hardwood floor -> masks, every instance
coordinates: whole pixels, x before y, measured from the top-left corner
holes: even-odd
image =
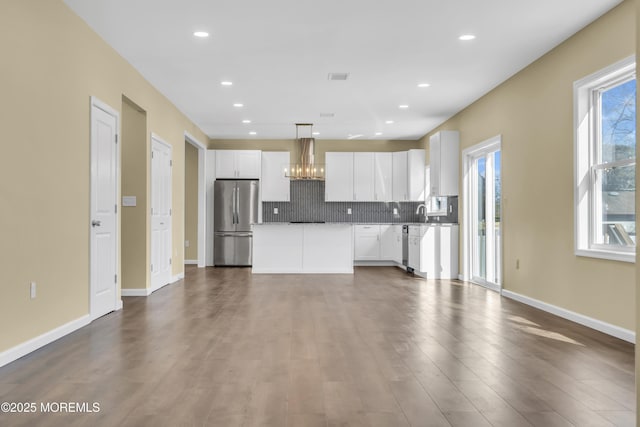
[[[633,345],[552,316],[473,285],[458,282],[421,280],[392,267],[357,267],[354,275],[251,275],[249,269],[198,269],[187,265],[185,280],[164,288],[148,297],[124,298],[124,310],[103,317],[83,329],[0,369],[0,402],[99,402],[100,412],[85,414],[0,414],[1,426],[492,426],[635,426],[634,361]]]

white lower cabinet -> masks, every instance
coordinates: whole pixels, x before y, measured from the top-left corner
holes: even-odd
[[[354,226],[354,261],[394,261],[400,263],[402,262],[402,225],[380,224],[360,224]],[[395,235],[399,232],[399,238]]]
[[[354,226],[354,260],[359,261],[365,261],[380,260],[380,225],[376,224],[361,224]]]
[[[421,226],[409,226],[408,241],[408,262],[407,266],[417,271],[421,271]]]
[[[253,254],[252,273],[304,273],[321,274],[328,273],[353,274],[353,267],[352,228],[350,224],[272,224],[253,224]]]
[[[399,224],[395,224],[391,226],[392,241],[390,244],[391,248],[390,251],[392,256],[391,260],[399,264],[402,264],[403,239],[402,231],[403,225]]]
[[[458,244],[459,226],[455,224],[452,225],[446,224],[444,225],[431,225],[409,226],[409,249],[408,266],[429,279],[458,279]]]

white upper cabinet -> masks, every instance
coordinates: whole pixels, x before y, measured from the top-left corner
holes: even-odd
[[[375,201],[374,177],[375,169],[374,160],[375,158],[374,153],[368,152],[357,152],[353,154],[354,161],[353,170],[354,178],[353,180],[354,192],[352,201]]]
[[[376,152],[374,156],[374,200],[379,201],[388,202],[393,200],[393,179],[392,166],[393,162],[392,157],[392,153],[384,152]]]
[[[392,154],[385,152],[355,152],[354,157],[354,201],[392,201]]]
[[[392,200],[400,202],[401,201],[409,201],[408,188],[408,170],[407,163],[408,153],[405,151],[401,152],[393,152],[392,155]]]
[[[440,131],[430,137],[430,176],[431,196],[456,196],[460,193],[458,189],[459,179],[459,132],[455,131]]]
[[[425,176],[425,150],[416,149],[403,152],[357,152],[353,153],[341,152],[332,152],[326,153],[326,181],[325,185],[326,201],[361,201],[366,202],[417,201],[424,202],[425,196],[424,180]],[[352,174],[351,178],[347,177],[348,173]],[[350,189],[352,194],[346,194]]]
[[[325,201],[353,201],[354,193],[354,153],[350,152],[326,152],[325,157]]]
[[[262,201],[282,201],[286,202],[290,201],[290,182],[289,178],[285,177],[284,169],[289,168],[290,160],[290,152],[262,152],[261,183]]]
[[[409,201],[425,202],[425,168],[426,164],[425,159],[425,150],[421,149],[412,149],[407,152],[407,163],[408,185]]]
[[[261,151],[257,150],[216,150],[216,178],[223,179],[260,179],[261,175]]]

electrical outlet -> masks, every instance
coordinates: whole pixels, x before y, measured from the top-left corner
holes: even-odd
[[[31,282],[30,285],[30,298],[35,300],[37,292],[36,286],[36,282]]]
[[[352,214],[352,210],[351,208],[347,208],[347,214],[350,215]]]
[[[516,269],[517,271],[520,267],[520,260],[518,259],[516,259]]]
[[[189,240],[185,240],[185,247],[190,247],[190,242]]]
[[[393,213],[394,215],[398,215],[398,210],[397,208],[393,208]]]
[[[279,209],[276,207],[273,208],[273,213],[274,215],[278,215],[279,213]]]

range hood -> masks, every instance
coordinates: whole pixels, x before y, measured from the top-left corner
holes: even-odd
[[[315,151],[315,139],[313,136],[312,128],[313,124],[307,123],[296,123],[296,143],[300,151],[300,157],[298,163],[291,164],[284,168],[284,173],[285,177],[295,180],[324,180],[325,172],[324,164],[317,164],[314,157]],[[309,136],[300,137],[301,134]]]

